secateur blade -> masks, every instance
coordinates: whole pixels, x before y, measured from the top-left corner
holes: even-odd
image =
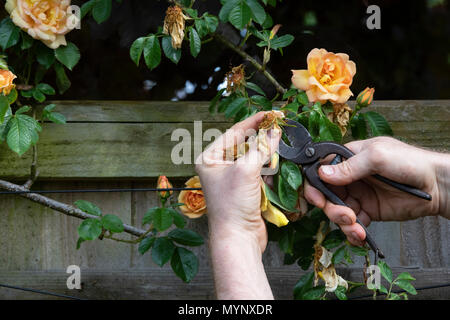
[[[308,131],[304,126],[299,123],[295,121],[290,119],[286,119],[285,121],[288,125],[283,127],[283,131],[287,138],[291,146],[287,145],[281,138],[279,145],[279,154],[284,158],[290,160],[295,159],[302,151],[304,147],[312,141],[312,139]]]

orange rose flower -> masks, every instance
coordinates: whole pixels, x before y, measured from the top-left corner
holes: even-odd
[[[77,17],[71,14],[69,8],[72,0],[7,0],[5,7],[15,25],[25,31],[32,37],[41,41],[52,49],[56,49],[61,45],[66,45],[65,33],[66,34],[73,29],[68,22],[69,16],[72,20]]]
[[[166,176],[159,176],[157,182],[157,188],[160,189],[168,189],[173,188],[172,184],[171,184]],[[171,195],[173,194],[173,191],[160,191],[159,194],[161,198],[166,199]]]
[[[350,60],[348,54],[340,53],[335,54],[324,49],[320,49],[314,48],[308,55],[307,60],[308,70],[293,70],[292,83],[298,89],[306,91],[309,101],[316,102],[325,102],[329,100],[334,103],[345,103],[353,94],[349,88],[352,83],[353,77],[356,72],[356,66],[354,62]]]
[[[15,86],[13,82],[16,77],[12,72],[8,70],[0,69],[0,95],[2,92],[5,96],[8,95]]]
[[[179,207],[183,214],[190,218],[198,218],[207,212],[205,199],[202,190],[184,190],[179,193],[178,202],[180,203],[184,203],[184,205]],[[188,180],[185,184],[187,188],[201,188],[200,180],[198,176],[194,176]]]

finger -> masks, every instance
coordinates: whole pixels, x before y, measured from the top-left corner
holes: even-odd
[[[362,226],[357,223],[355,223],[351,225],[340,225],[341,229],[347,237],[348,240],[354,245],[358,246],[362,246],[366,237],[365,231],[364,230]]]
[[[371,219],[369,215],[364,210],[360,210],[357,215],[358,219],[367,227],[370,225],[371,221]]]
[[[256,135],[258,127],[264,116],[265,112],[260,112],[234,125],[209,145],[196,161],[196,163],[203,161],[207,164],[219,164],[232,165],[235,161],[224,160],[224,153],[226,149],[236,146],[244,142],[250,136]]]
[[[311,204],[321,209],[325,208],[326,200],[323,194],[317,189],[309,184],[309,183],[306,179],[305,184],[304,195],[306,200]]]
[[[265,163],[269,162],[271,157],[277,149],[281,135],[281,131],[276,129],[271,129],[266,132],[266,134],[260,133],[257,138],[253,136],[247,141],[249,145],[249,149],[244,156],[236,160],[236,166],[245,166],[249,169],[251,167],[259,172]],[[262,147],[263,144],[266,147]]]
[[[363,150],[362,152],[336,165],[324,165],[319,168],[319,175],[322,180],[328,183],[335,185],[346,185],[371,175],[375,173],[371,158],[368,151]]]
[[[323,210],[330,220],[335,223],[339,225],[351,225],[355,223],[356,221],[356,216],[354,212],[351,208],[344,206],[336,205],[330,202],[331,201],[326,201],[325,208],[324,206]]]

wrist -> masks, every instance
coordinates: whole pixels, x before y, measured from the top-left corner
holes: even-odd
[[[437,154],[435,161],[434,168],[435,166],[436,181],[438,189],[438,203],[439,207],[438,214],[450,220],[450,154]]]

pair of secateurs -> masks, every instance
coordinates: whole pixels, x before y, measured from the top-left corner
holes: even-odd
[[[344,146],[334,142],[313,142],[308,130],[302,125],[294,120],[286,119],[287,126],[284,127],[283,130],[291,146],[287,145],[283,140],[280,140],[279,149],[280,156],[302,166],[303,172],[311,186],[321,191],[328,200],[337,205],[348,206],[337,195],[333,193],[319,177],[318,170],[321,164],[320,161],[330,155],[337,155],[330,164],[338,164],[343,158],[347,159],[355,155],[353,152]],[[375,174],[373,177],[393,187],[423,199],[427,200],[431,200],[431,196],[427,193],[410,186],[396,182],[382,176]],[[384,258],[384,255],[378,247],[366,228],[357,217],[357,222],[362,226],[366,233],[366,241],[377,257]]]

